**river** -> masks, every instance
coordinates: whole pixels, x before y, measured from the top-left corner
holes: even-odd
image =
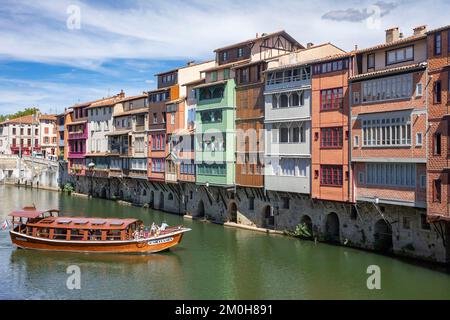
[[[182,243],[168,252],[142,256],[138,255],[67,253],[36,251],[16,249],[11,243],[8,232],[0,231],[0,300],[9,299],[421,299],[450,299],[450,274],[400,260],[360,250],[275,235],[270,235],[187,219],[179,216],[143,208],[122,206],[110,200],[81,198],[50,191],[24,189],[8,186],[0,186],[0,223],[10,211],[33,203],[39,208],[59,208],[62,215],[108,217],[130,217],[142,219],[146,224],[166,222],[170,225],[182,224],[193,229],[183,237]],[[81,290],[68,290],[66,283],[68,278],[67,269],[71,265],[79,266],[81,273]],[[367,268],[371,265],[379,266],[381,273],[381,289],[368,290],[367,285]]]

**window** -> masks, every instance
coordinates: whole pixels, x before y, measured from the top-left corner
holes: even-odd
[[[441,155],[441,133],[436,133],[434,134],[433,145],[433,154],[436,155]]]
[[[267,85],[281,84],[284,83],[302,81],[311,79],[311,67],[299,67],[301,68],[289,69],[283,72],[284,71],[269,72],[267,75]]]
[[[362,147],[375,146],[407,146],[411,145],[411,118],[410,114],[399,115],[386,118],[372,118],[362,119]]]
[[[237,57],[239,58],[243,56],[243,48],[238,48],[237,51]]]
[[[414,188],[416,184],[416,169],[415,164],[411,163],[366,163],[366,174],[366,185],[386,186],[403,187]]]
[[[226,68],[228,69],[224,69],[223,72],[223,78],[225,79],[229,79],[230,77],[230,69]]]
[[[410,219],[409,217],[403,217],[402,221],[402,225],[403,229],[409,230],[411,226]]]
[[[226,165],[224,164],[200,164],[198,165],[197,166],[197,173],[202,175],[221,176],[225,176],[226,174]]]
[[[423,87],[422,83],[418,83],[417,85],[416,83],[416,89],[415,93],[416,97],[421,97],[423,94]]]
[[[372,54],[368,54],[367,57],[367,67],[368,69],[375,68],[375,55],[373,52]]]
[[[414,53],[413,46],[408,46],[410,47],[406,47],[388,51],[386,53],[386,65],[388,65],[409,61],[414,60]]]
[[[321,148],[341,148],[343,143],[343,128],[341,127],[334,127],[332,128],[321,128],[321,145],[320,143]]]
[[[195,175],[195,165],[193,160],[187,163],[185,159],[180,165],[180,173],[182,174],[191,175]]]
[[[135,142],[135,152],[142,152],[140,153],[144,152],[144,137],[136,137]]]
[[[441,85],[441,81],[439,80],[437,81],[435,81],[433,89],[433,102],[436,103],[441,103],[441,88],[442,90]]]
[[[355,104],[359,104],[360,100],[360,92],[353,92],[353,103]]]
[[[248,83],[249,81],[249,68],[245,68],[240,70],[240,83]]]
[[[157,117],[157,113],[153,113],[153,124],[157,124],[158,120]]]
[[[228,57],[228,52],[224,51],[223,53],[222,51],[222,59],[223,61],[227,61]]]
[[[281,127],[279,133],[280,131],[280,137],[279,142],[282,143],[287,143],[289,142],[288,135],[289,129],[285,127]]]
[[[439,179],[435,180],[433,180],[433,202],[441,202],[441,180]]]
[[[421,132],[417,132],[419,133],[416,133],[416,146],[422,146],[423,142],[421,141],[423,141],[423,137]]]
[[[315,65],[313,70],[315,74],[327,73],[332,72],[348,69],[349,60],[345,59],[343,60],[337,60],[333,62],[328,62],[320,64]]]
[[[211,81],[217,81],[217,71],[213,71],[212,73],[211,71]]]
[[[164,172],[165,163],[164,159],[154,158],[152,160],[152,172]]]
[[[403,99],[411,97],[413,88],[413,83],[412,74],[406,74],[404,75],[386,77],[378,79],[366,81],[362,82],[362,102],[365,103],[370,102],[390,100],[397,99]]]
[[[202,111],[200,114],[202,123],[217,123],[222,122],[222,110],[209,110],[207,111]]]
[[[130,169],[133,170],[146,171],[147,169],[147,159],[130,159],[131,161],[130,165]]]
[[[354,137],[354,147],[358,147],[359,145],[359,137],[360,136],[356,135]]]
[[[320,181],[321,185],[340,186],[342,186],[342,179],[343,173],[342,166],[322,165],[320,168],[321,172],[320,173]]]
[[[175,114],[174,113],[170,113],[170,117],[171,121],[170,120],[171,125],[175,125]]]
[[[365,184],[364,183],[364,172],[358,172],[358,183],[361,185]]]
[[[165,150],[165,135],[163,134],[152,134],[151,137],[151,149],[154,150]]]
[[[426,175],[421,175],[420,178],[420,188],[422,189],[426,189],[426,184],[427,178],[426,180]]]
[[[309,168],[308,160],[304,159],[282,158],[277,162],[275,161],[269,165],[269,169],[272,175],[281,176],[302,177],[306,177],[308,172]]]
[[[442,37],[440,32],[436,33],[435,32],[434,39],[434,55],[440,55],[442,50]]]
[[[421,214],[421,228],[424,230],[430,230],[431,228],[431,227],[427,220],[427,215],[425,214]]]
[[[343,108],[343,88],[336,88],[334,89],[321,90],[321,111],[334,110]]]

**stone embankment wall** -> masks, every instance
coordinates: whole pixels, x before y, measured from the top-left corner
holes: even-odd
[[[126,201],[139,206],[146,206],[171,213],[190,216],[194,218],[205,219],[218,223],[233,222],[240,225],[293,232],[300,223],[306,225],[317,240],[331,242],[342,245],[377,251],[391,252],[396,255],[443,263],[449,263],[449,258],[444,244],[449,238],[449,230],[443,225],[430,225],[425,222],[426,209],[358,201],[356,205],[338,202],[315,200],[306,195],[275,192],[265,192],[261,189],[247,188],[228,189],[202,186],[191,183],[171,184],[154,183],[144,180],[124,178],[108,178],[71,177],[76,192],[87,194],[102,198]]]

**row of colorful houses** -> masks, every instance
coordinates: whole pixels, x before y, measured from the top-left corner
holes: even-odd
[[[126,97],[123,91],[114,96],[72,106],[59,116],[61,151],[67,161],[71,175],[126,179],[143,179],[150,182],[172,184],[192,183],[229,189],[246,188],[308,195],[313,199],[350,203],[361,201],[427,209],[428,221],[450,220],[448,201],[449,171],[448,154],[450,83],[450,26],[428,31],[425,26],[418,26],[406,37],[396,28],[386,30],[386,42],[372,47],[346,52],[330,43],[302,45],[284,31],[259,35],[252,39],[220,48],[215,50],[215,60],[201,63],[192,63],[157,75],[157,88],[137,96]]]

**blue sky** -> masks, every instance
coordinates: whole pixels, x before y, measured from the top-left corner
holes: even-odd
[[[75,103],[100,98],[124,90],[127,95],[133,95],[155,87],[154,73],[184,65],[189,60],[201,61],[214,58],[213,49],[254,37],[256,33],[271,32],[284,29],[302,44],[331,42],[345,50],[352,50],[357,43],[360,48],[370,46],[384,41],[384,29],[397,25],[406,36],[411,35],[413,27],[426,23],[431,28],[449,24],[450,3],[443,0],[427,0],[423,1],[403,0],[368,1],[350,0],[335,1],[267,0],[259,1],[225,0],[127,0],[123,1],[13,0],[0,0],[0,114],[10,113],[31,106],[37,106],[44,112],[60,112]],[[79,28],[68,27],[67,21],[74,22],[73,6],[79,10]]]

